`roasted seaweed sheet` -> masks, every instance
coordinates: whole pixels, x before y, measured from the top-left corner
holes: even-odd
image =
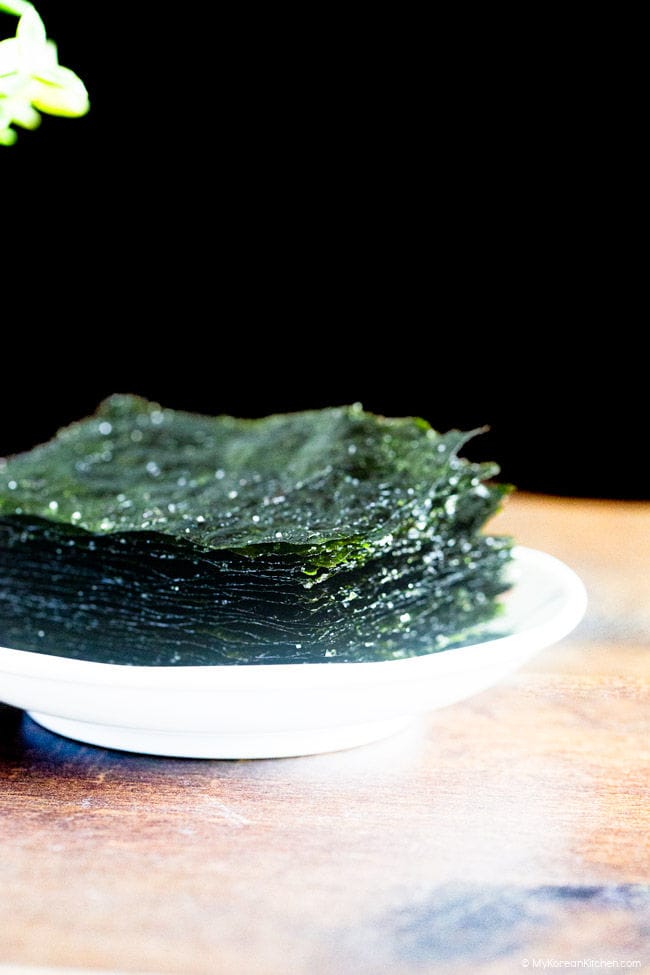
[[[224,416],[207,417],[166,409],[135,396],[113,396],[94,415],[59,432],[52,441],[0,465],[0,645],[91,660],[148,665],[249,664],[392,659],[436,651],[480,639],[481,625],[497,614],[511,548],[510,539],[483,534],[485,525],[509,488],[494,482],[496,464],[472,464],[458,455],[472,433],[438,433],[421,419],[377,417],[353,406],[244,420]]]

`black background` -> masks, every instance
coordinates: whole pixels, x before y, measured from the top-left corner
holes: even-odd
[[[636,283],[640,261],[623,221],[634,202],[629,161],[606,153],[614,137],[626,147],[595,79],[588,90],[572,76],[571,59],[558,55],[552,80],[528,47],[484,47],[479,23],[469,35],[442,25],[433,51],[414,25],[306,23],[248,11],[236,22],[204,7],[196,14],[137,3],[118,12],[92,3],[48,1],[37,4],[63,63],[77,71],[88,85],[93,109],[83,120],[45,118],[39,131],[20,133],[16,146],[0,150],[3,220],[0,301],[0,455],[27,449],[65,424],[91,412],[111,391],[136,392],[172,407],[247,416],[360,401],[368,409],[388,415],[421,414],[439,429],[490,427],[466,449],[474,458],[498,460],[504,478],[527,490],[593,497],[648,498],[645,426],[647,387]],[[0,15],[0,26],[13,29],[15,20]]]

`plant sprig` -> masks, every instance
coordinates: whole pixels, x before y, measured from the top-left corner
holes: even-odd
[[[17,135],[13,126],[17,125],[27,129],[35,129],[41,122],[40,113],[69,117],[80,117],[89,111],[89,100],[85,85],[74,72],[58,63],[57,47],[53,41],[48,39],[43,21],[33,5],[25,0],[1,0],[0,11],[19,17],[15,36],[0,41],[0,145],[11,145],[16,141]]]

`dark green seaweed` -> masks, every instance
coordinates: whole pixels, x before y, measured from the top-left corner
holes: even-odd
[[[482,534],[485,523],[498,508],[508,488],[494,483],[496,464],[472,464],[457,455],[471,434],[454,431],[440,435],[421,419],[376,417],[355,406],[247,420],[199,416],[165,409],[136,397],[118,396],[104,402],[96,415],[61,431],[52,441],[0,466],[0,645],[107,662],[156,665],[378,660],[432,652],[480,639],[480,626],[496,616],[511,540]]]

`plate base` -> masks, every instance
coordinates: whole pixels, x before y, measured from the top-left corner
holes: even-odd
[[[118,750],[169,757],[207,759],[254,759],[303,756],[351,748],[385,738],[406,728],[415,718],[408,716],[339,727],[268,733],[234,734],[188,734],[95,724],[29,711],[29,716],[41,726],[60,735],[80,742]]]

